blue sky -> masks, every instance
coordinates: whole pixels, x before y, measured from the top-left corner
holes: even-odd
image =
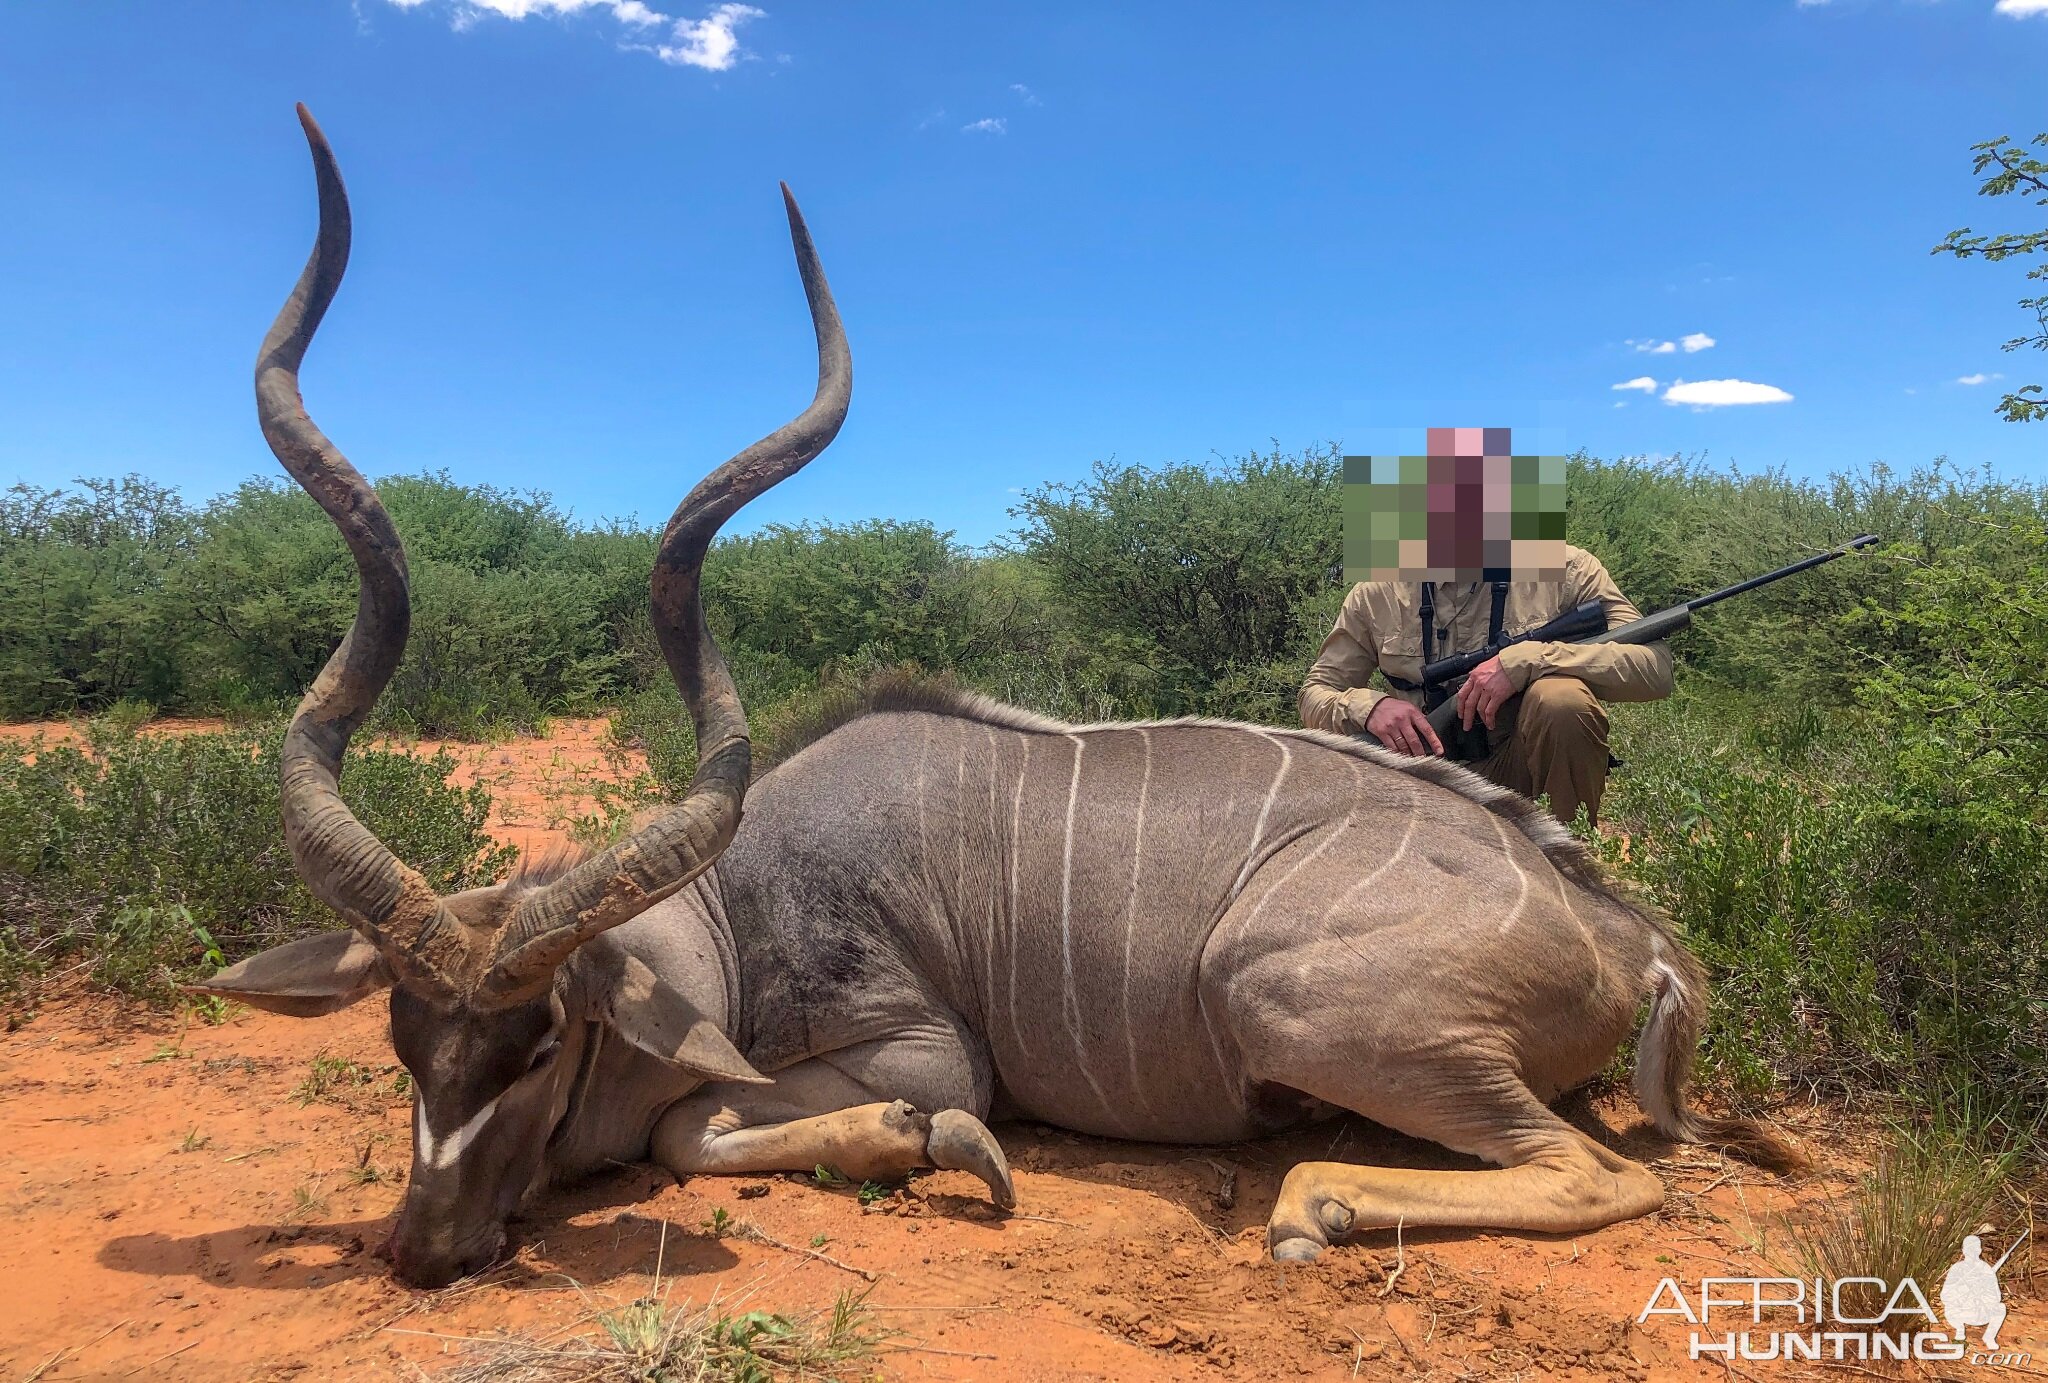
[[[8,4],[0,15],[0,422],[0,483],[140,471],[200,498],[275,468],[255,429],[248,376],[258,342],[310,244],[315,200],[291,104],[307,101],[339,151],[358,221],[351,275],[304,372],[313,414],[367,472],[444,468],[461,480],[548,489],[579,515],[662,517],[700,473],[801,407],[815,370],[774,184],[787,178],[805,208],[848,325],[857,372],[852,415],[835,448],[741,520],[925,516],[977,543],[1006,529],[1015,487],[1082,475],[1096,458],[1155,463],[1362,438],[1387,425],[1535,425],[1602,455],[1681,452],[1797,472],[1950,459],[2048,479],[2048,426],[2004,424],[1989,411],[2000,386],[2047,377],[2042,355],[1996,348],[2024,328],[2022,263],[1960,263],[1927,252],[1949,229],[2038,226],[2038,209],[1975,197],[1968,145],[2048,127],[2048,0],[1740,0],[1650,5],[1410,4],[680,4],[673,0],[244,0],[240,3]],[[1705,398],[1782,390],[1790,401],[1705,407],[1664,400],[1679,380]]]

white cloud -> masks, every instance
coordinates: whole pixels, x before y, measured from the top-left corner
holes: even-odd
[[[1997,372],[1986,373],[1978,372],[1956,378],[1956,383],[1968,386],[1980,385],[1989,381],[2003,378],[2002,374]]]
[[[1667,404],[1685,404],[1699,408],[1792,402],[1793,395],[1774,386],[1733,379],[1689,382],[1675,381],[1661,396]]]
[[[991,117],[975,121],[961,127],[961,133],[981,133],[1003,135],[1007,133],[1007,122],[1005,118]]]
[[[619,21],[639,26],[646,26],[666,22],[667,16],[655,12],[640,0],[456,0],[452,18],[457,27],[466,27],[486,13],[517,21],[536,15],[563,16],[590,10],[606,11]],[[387,0],[392,4],[408,9],[421,7],[432,0]]]
[[[588,12],[607,14],[615,21],[637,31],[671,26],[666,42],[623,44],[628,50],[649,53],[666,63],[720,72],[730,70],[745,53],[739,44],[736,29],[751,20],[765,17],[765,11],[745,3],[718,3],[701,19],[676,19],[650,6],[645,0],[448,0],[451,26],[464,32],[491,15],[516,22],[535,16],[561,18]],[[421,9],[440,0],[386,0],[402,9]]]
[[[1681,337],[1679,344],[1686,353],[1694,353],[1711,348],[1717,344],[1714,338],[1702,332],[1695,332]]]
[[[1639,353],[1662,354],[1674,353],[1677,349],[1676,344],[1670,341],[1642,340],[1629,339],[1625,343]]]
[[[739,26],[753,19],[764,17],[765,12],[754,6],[741,3],[720,3],[703,20],[678,20],[672,33],[674,44],[656,46],[655,53],[661,61],[674,65],[690,66],[710,71],[729,71],[742,54],[736,31]]]
[[[2016,18],[2035,16],[2048,17],[2048,0],[1997,0],[1994,12]]]
[[[1025,104],[1034,106],[1043,104],[1040,99],[1027,85],[1020,83],[1013,83],[1008,86],[1010,91],[1018,96]]]
[[[1798,7],[1803,8],[1822,6],[1830,3],[1830,0],[1797,0]]]
[[[1656,380],[1647,376],[1641,376],[1610,386],[1612,390],[1621,391],[1640,391],[1646,393],[1654,393],[1659,386]]]

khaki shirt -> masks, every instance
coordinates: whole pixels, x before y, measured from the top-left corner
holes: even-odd
[[[1375,705],[1390,693],[1421,706],[1422,692],[1381,691],[1366,685],[1376,670],[1414,684],[1421,681],[1420,583],[1379,581],[1355,584],[1302,687],[1298,709],[1304,726],[1348,734],[1361,733]],[[1672,661],[1667,643],[1649,645],[1522,643],[1501,652],[1501,666],[1518,693],[1537,677],[1559,674],[1580,678],[1601,699],[1619,702],[1656,700],[1673,690]],[[1517,634],[1594,600],[1604,606],[1609,629],[1641,617],[1637,608],[1620,592],[1599,560],[1580,548],[1567,546],[1565,580],[1514,582],[1507,591],[1502,628],[1505,635]],[[1435,656],[1440,659],[1486,647],[1492,600],[1490,583],[1437,584],[1434,620]]]

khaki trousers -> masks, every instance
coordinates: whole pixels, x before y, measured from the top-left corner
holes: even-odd
[[[1548,793],[1552,812],[1569,824],[1583,804],[1590,820],[1596,821],[1609,767],[1608,718],[1600,702],[1584,682],[1569,676],[1556,675],[1533,680],[1520,696],[1513,730],[1486,759],[1469,765],[1475,772],[1531,798]]]

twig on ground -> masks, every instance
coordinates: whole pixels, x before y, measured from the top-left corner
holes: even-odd
[[[42,1378],[67,1355],[79,1355],[133,1321],[132,1317],[123,1320],[110,1327],[83,1345],[58,1350],[24,1378],[23,1383],[33,1383]]]
[[[1388,1296],[1394,1289],[1396,1283],[1405,1270],[1405,1247],[1403,1235],[1405,1220],[1397,1220],[1397,1263],[1384,1284],[1379,1294],[1382,1299]]]
[[[1226,1240],[1228,1236],[1206,1222],[1189,1207],[1183,1204],[1180,1207],[1197,1226],[1211,1236],[1214,1241],[1220,1242]]]
[[[202,1342],[200,1338],[196,1338],[143,1365],[138,1366],[120,1376],[125,1379],[141,1373],[147,1369],[151,1369],[188,1350],[193,1348]]]
[[[978,1360],[996,1360],[999,1356],[987,1353],[953,1350],[935,1347],[918,1345],[896,1345],[888,1347],[893,1351],[918,1352],[951,1357]]]
[[[860,1277],[865,1281],[874,1282],[879,1280],[880,1274],[851,1264],[811,1248],[786,1242],[772,1236],[749,1222],[741,1221],[735,1226],[734,1233],[739,1237],[771,1247],[813,1259]]]
[[[1393,1337],[1411,1361],[1419,1367],[1423,1367],[1423,1362],[1408,1344],[1392,1321],[1383,1304],[1381,1308],[1383,1319]]]
[[[506,1337],[486,1337],[393,1327],[383,1327],[383,1333],[388,1333],[473,1343],[497,1345],[506,1343]]]

